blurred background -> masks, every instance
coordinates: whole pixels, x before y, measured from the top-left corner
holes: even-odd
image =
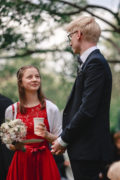
[[[0,0],[0,93],[12,99],[14,102],[18,100],[16,77],[16,72],[21,66],[31,64],[37,66],[40,70],[42,78],[42,87],[45,94],[48,98],[58,105],[61,111],[63,110],[70,92],[76,76],[77,57],[72,52],[68,42],[67,35],[65,28],[70,21],[81,15],[93,15],[98,23],[100,24],[102,31],[102,35],[98,46],[106,58],[111,68],[113,76],[113,84],[110,117],[111,132],[115,132],[120,130],[120,0],[71,0],[4,0]]]

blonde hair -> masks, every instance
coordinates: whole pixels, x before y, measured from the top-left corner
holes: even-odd
[[[120,161],[113,163],[110,167],[107,174],[108,178],[110,178],[112,180],[120,180]]]
[[[97,43],[99,39],[101,32],[101,30],[99,24],[95,21],[94,17],[90,16],[83,16],[81,17],[80,17],[76,20],[73,21],[69,24],[68,25],[66,28],[67,32],[71,32],[70,33],[80,30],[84,37],[84,39],[90,42],[92,42]]]

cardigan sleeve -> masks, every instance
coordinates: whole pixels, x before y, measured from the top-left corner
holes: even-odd
[[[8,120],[12,120],[13,119],[12,115],[13,117],[12,112],[12,105],[10,105],[10,107],[9,105],[5,111],[5,121]],[[10,148],[10,144],[6,144],[6,146],[9,150]]]
[[[8,107],[5,112],[5,120],[11,120],[16,119],[17,111],[17,103],[12,104],[14,105],[14,114],[13,112],[12,105],[8,106]]]
[[[58,136],[61,134],[62,130],[62,117],[60,112],[57,106],[50,101],[46,100],[47,115],[50,129],[50,132],[55,135]]]
[[[5,113],[5,120],[12,120],[13,119],[12,106],[11,104],[6,110]]]

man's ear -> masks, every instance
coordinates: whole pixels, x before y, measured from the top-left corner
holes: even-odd
[[[80,39],[82,35],[81,31],[79,30],[78,29],[77,35],[77,39]]]

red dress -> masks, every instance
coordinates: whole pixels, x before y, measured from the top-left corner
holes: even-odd
[[[24,152],[20,150],[17,150],[15,153],[8,172],[7,179],[8,180],[60,180],[60,176],[54,159],[49,149],[49,145],[47,141],[39,136],[35,135],[34,132],[34,127],[33,118],[36,117],[44,117],[44,122],[46,126],[48,131],[49,131],[49,126],[47,118],[46,108],[45,108],[42,110],[40,110],[40,105],[37,105],[37,106],[30,108],[26,108],[26,113],[24,114],[20,114],[22,113],[18,112],[16,118],[18,119],[22,119],[25,124],[26,124],[27,128],[27,134],[26,139],[43,139],[43,142],[38,143],[34,143],[28,144],[25,145],[26,151]]]

